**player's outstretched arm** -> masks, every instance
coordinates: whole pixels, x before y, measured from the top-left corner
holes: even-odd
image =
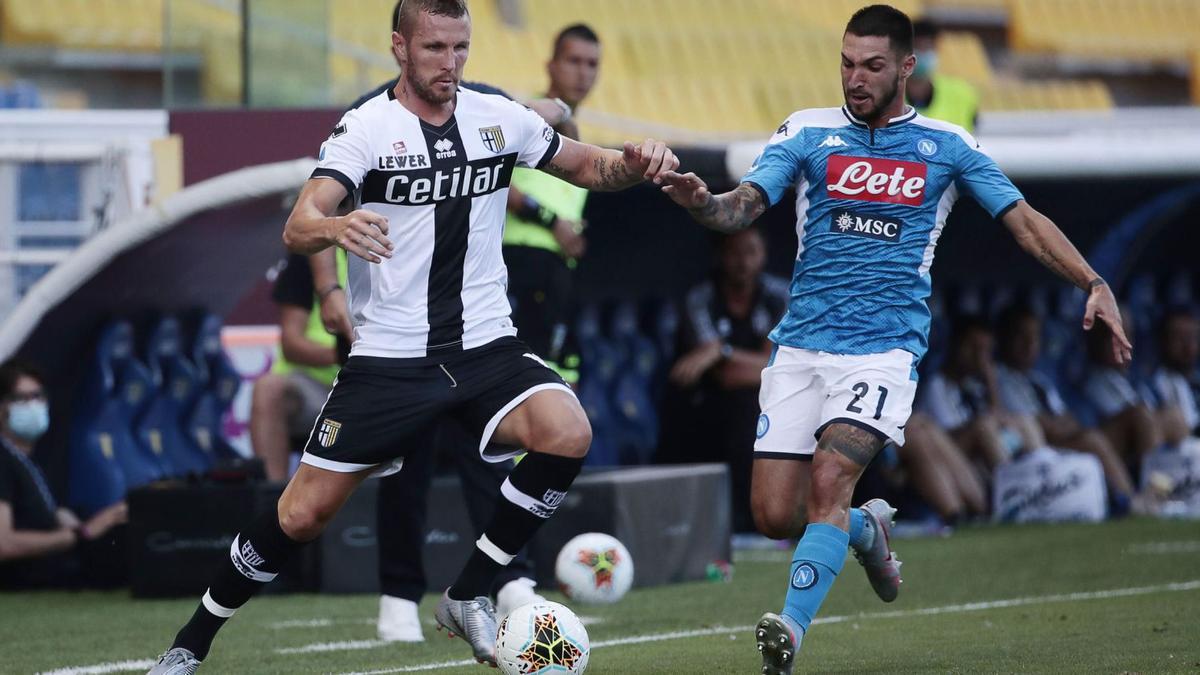
[[[663,192],[669,195],[673,201],[687,209],[695,220],[709,228],[728,233],[745,228],[766,210],[767,205],[761,191],[749,183],[742,183],[734,190],[718,195],[712,195],[703,181],[693,173],[681,174],[669,170],[662,175]]]
[[[662,172],[678,169],[679,161],[665,143],[648,139],[638,146],[626,141],[623,151],[611,150],[561,137],[562,147],[552,160],[542,169],[577,186],[597,191],[615,191],[627,188],[643,180],[653,180],[657,183]]]
[[[1107,284],[1091,267],[1075,247],[1052,221],[1021,200],[1002,217],[1002,222],[1013,234],[1020,246],[1046,267],[1074,285],[1089,292],[1083,323],[1084,330],[1091,330],[1096,319],[1105,323],[1111,331],[1113,353],[1122,363],[1131,360],[1131,344],[1124,333],[1122,322],[1116,299]]]
[[[337,180],[320,177],[310,179],[305,183],[284,229],[283,240],[289,251],[310,256],[335,244],[369,262],[376,263],[392,256],[393,245],[386,236],[388,229],[387,219],[382,215],[366,210],[356,210],[344,216],[334,216],[340,202],[349,194]]]

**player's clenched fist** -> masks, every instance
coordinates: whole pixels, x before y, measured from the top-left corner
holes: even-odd
[[[662,172],[671,171],[679,167],[679,160],[664,142],[647,139],[638,145],[628,141],[624,143],[623,157],[628,173],[633,175],[640,174],[645,179],[659,183]]]
[[[388,226],[386,217],[371,211],[360,209],[341,217],[330,218],[331,228],[329,239],[334,243],[349,252],[371,263],[380,263],[382,258],[392,258],[393,243],[386,237]]]

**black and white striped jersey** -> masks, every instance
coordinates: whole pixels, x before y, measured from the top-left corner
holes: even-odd
[[[321,149],[318,166],[312,176],[336,179],[350,192],[358,191],[362,207],[386,216],[395,254],[377,266],[349,255],[348,292],[355,337],[351,355],[408,358],[432,356],[478,347],[500,337],[515,335],[507,293],[507,271],[500,253],[508,190],[514,166],[543,167],[560,149],[559,135],[532,111],[504,97],[459,88],[455,114],[441,127],[424,122],[398,102],[390,89],[345,114]]]

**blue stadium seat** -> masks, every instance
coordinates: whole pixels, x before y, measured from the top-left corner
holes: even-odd
[[[677,306],[674,302],[664,301],[657,308],[654,313],[654,320],[651,329],[651,334],[659,353],[661,365],[673,362],[675,355],[676,339],[679,323],[679,315]]]
[[[132,433],[132,413],[135,407],[129,400],[129,396],[144,397],[149,376],[145,368],[133,358],[133,332],[128,322],[114,322],[101,331],[92,362],[77,395],[68,451],[68,501],[79,514],[85,517],[123,498],[126,491],[162,478],[166,472],[160,458],[146,451]]]
[[[1192,275],[1187,270],[1180,270],[1171,277],[1168,281],[1165,294],[1165,301],[1168,306],[1187,306],[1195,303],[1195,293]]]
[[[229,458],[238,457],[237,453],[225,440],[222,428],[223,417],[236,395],[241,383],[241,377],[222,348],[221,339],[221,321],[219,317],[209,314],[202,319],[194,337],[191,355],[200,383],[199,390],[187,418],[187,428],[192,438],[198,446],[212,456]]]
[[[211,467],[213,456],[196,444],[186,430],[186,416],[199,391],[200,383],[195,368],[184,356],[180,323],[174,317],[164,317],[155,326],[146,345],[146,358],[155,386],[154,396],[138,421],[136,427],[139,438],[156,452],[160,452],[167,457],[173,475],[204,473]]]
[[[576,392],[592,427],[592,443],[585,461],[586,466],[615,466],[620,464],[619,448],[615,426],[615,419],[612,411],[607,388],[594,378],[588,378],[582,375]]]
[[[25,80],[18,80],[8,85],[0,88],[0,108],[13,109],[43,108],[43,102],[38,88],[30,82]]]
[[[616,423],[616,437],[621,464],[650,464],[657,446],[658,434],[658,415],[651,393],[649,380],[633,369],[625,369],[615,383],[612,394],[612,410]]]

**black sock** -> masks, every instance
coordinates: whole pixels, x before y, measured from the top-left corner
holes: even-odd
[[[492,522],[477,542],[476,547],[460,575],[449,590],[449,596],[456,600],[466,600],[488,595],[496,576],[528,542],[540,526],[555,512],[582,466],[584,458],[571,458],[534,452],[530,452],[516,465],[503,485]]]
[[[188,649],[200,660],[205,659],[217,632],[229,617],[263,586],[272,580],[303,543],[292,540],[281,530],[276,509],[272,508],[269,512],[261,515],[235,538],[228,558],[223,561],[197,609],[190,620],[178,633],[172,646]]]

